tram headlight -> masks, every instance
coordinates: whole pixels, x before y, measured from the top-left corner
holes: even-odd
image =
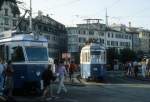
[[[40,76],[41,72],[36,72],[36,75],[39,76]]]

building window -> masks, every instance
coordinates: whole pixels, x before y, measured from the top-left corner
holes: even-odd
[[[118,46],[118,42],[116,42],[116,46]]]
[[[104,44],[104,39],[102,39],[102,43]]]
[[[123,46],[123,44],[124,43],[120,42],[120,46]]]
[[[5,14],[3,15],[8,16],[8,9],[6,7],[4,10]]]
[[[101,36],[104,36],[104,33],[101,33]]]
[[[16,17],[16,13],[13,13],[13,17],[17,18]]]
[[[38,26],[39,31],[42,31],[42,27],[43,26],[39,25]]]
[[[108,39],[110,37],[110,33],[108,33]]]
[[[79,38],[79,43],[83,43],[87,40],[85,38]]]
[[[110,45],[110,41],[107,41],[107,45]]]
[[[94,35],[94,31],[92,29],[90,32],[89,30],[89,35]]]
[[[9,25],[9,19],[7,18],[4,19],[4,24],[7,25]]]
[[[116,34],[116,38],[119,38],[118,35],[119,34]]]
[[[75,34],[75,30],[71,30],[71,34]]]
[[[86,34],[86,31],[84,29],[83,34]]]
[[[56,39],[55,35],[53,38],[54,42]],[[63,40],[62,39],[62,41],[63,41]]]
[[[16,26],[16,22],[17,24],[16,20],[13,20],[13,26]]]
[[[112,32],[112,39],[114,37]]]
[[[48,32],[48,27],[44,26],[44,31]]]
[[[9,28],[4,28],[4,31],[9,30]]]
[[[78,30],[78,34],[80,34],[80,30]]]
[[[114,41],[111,41],[111,45],[114,46]]]

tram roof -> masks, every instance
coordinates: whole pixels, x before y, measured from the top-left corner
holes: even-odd
[[[0,42],[3,41],[36,41],[47,42],[47,39],[43,36],[33,33],[20,32],[12,31],[11,30],[9,31],[1,32],[0,35]]]

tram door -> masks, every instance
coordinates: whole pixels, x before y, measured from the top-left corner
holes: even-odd
[[[8,46],[4,45],[0,45],[0,57],[3,61],[7,61],[9,58],[9,50]]]

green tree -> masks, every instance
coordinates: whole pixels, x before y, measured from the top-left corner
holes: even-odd
[[[120,49],[120,54],[119,58],[120,62],[124,63],[128,61],[132,61],[136,59],[136,53],[128,48],[126,48],[121,50]]]
[[[116,48],[110,48],[108,49],[107,50],[107,64],[109,65],[110,69],[113,69],[114,63],[115,60],[118,59],[118,54],[119,56],[118,51]]]
[[[138,51],[137,52],[137,56],[140,61],[143,57],[144,55],[144,52],[141,50],[140,50]]]

